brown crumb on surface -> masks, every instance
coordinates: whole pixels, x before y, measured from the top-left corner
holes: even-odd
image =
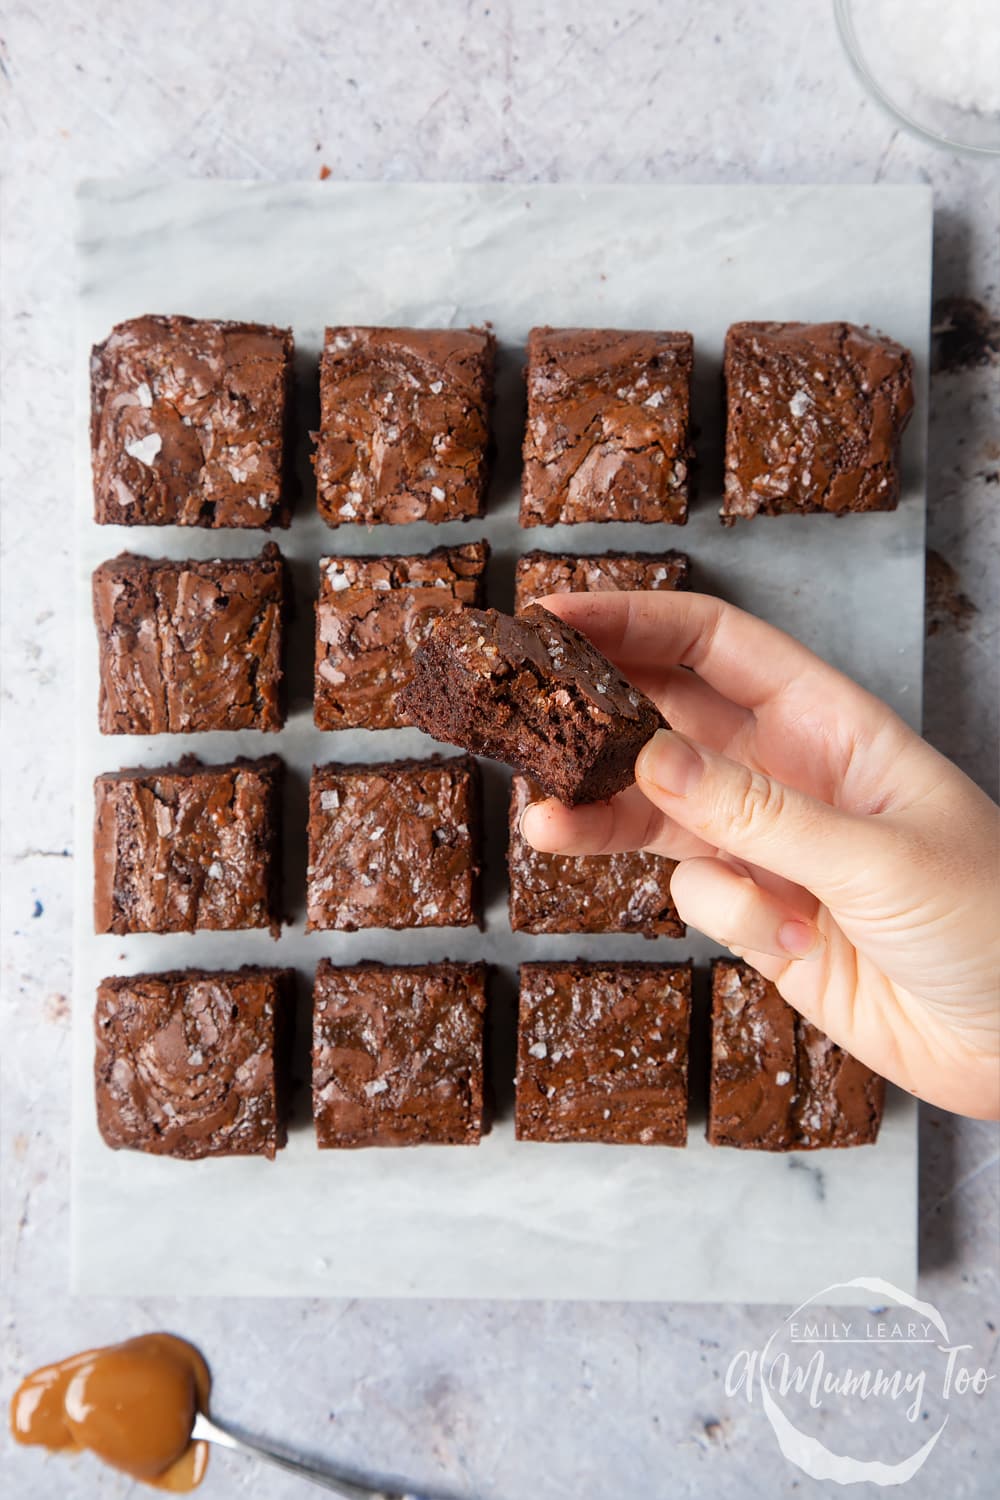
[[[974,602],[961,591],[959,575],[953,566],[939,553],[928,549],[926,556],[926,592],[925,607],[926,635],[934,635],[941,627],[951,627],[963,633],[968,630],[978,610]]]
[[[324,163],[321,166],[318,175],[320,181],[325,181],[332,175],[332,171],[330,167]]]
[[[1000,356],[1000,320],[982,302],[966,297],[946,297],[935,302],[932,313],[932,368],[935,373],[947,373],[996,363]]]

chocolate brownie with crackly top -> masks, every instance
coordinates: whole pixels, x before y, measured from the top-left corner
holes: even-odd
[[[438,523],[481,516],[485,509],[489,451],[489,411],[493,391],[496,339],[488,329],[440,330],[374,327],[327,328],[320,368],[321,417],[314,458],[319,513],[328,524],[401,524],[419,521]]]
[[[252,528],[287,527],[290,518],[293,340],[290,330],[250,323],[164,316],[142,316],[118,325],[91,356],[91,431],[96,521],[100,524]]]
[[[280,796],[284,767],[277,755],[256,760],[238,759],[223,765],[205,765],[192,756],[165,767],[128,769],[100,775],[95,779],[94,928],[96,933],[177,932],[270,928],[276,937],[280,927]]]
[[[510,926],[515,931],[537,934],[556,933],[638,933],[648,938],[684,936],[686,929],[679,916],[670,893],[670,879],[677,862],[640,850],[603,855],[571,856],[539,852],[520,833],[520,820],[528,804],[541,799],[541,790],[526,777],[514,775],[510,796],[508,857]]]
[[[887,337],[848,323],[748,322],[731,325],[726,337],[724,363],[727,411],[723,521],[784,513],[826,512],[835,514],[896,509],[900,492],[900,442],[914,405],[912,356],[907,349]]]
[[[884,1104],[885,1081],[829,1039],[783,1000],[775,987],[745,963],[735,960],[716,960],[712,967],[712,1053],[707,1138],[712,1145],[774,1151],[791,1151],[873,1144],[878,1136]]]
[[[318,967],[315,979],[312,1068],[313,1111],[320,1148],[384,1147],[435,1144],[477,1145],[485,1129],[484,1024],[487,973],[485,964],[441,962],[407,967],[370,962],[341,968],[324,959]]]
[[[681,332],[538,328],[532,329],[528,342],[526,375],[528,398],[520,518],[522,526],[622,521],[684,523],[687,517],[694,453],[691,430],[692,335]]]
[[[468,608],[438,617],[413,659],[409,680],[397,701],[409,719],[437,739],[507,762],[534,779],[546,793],[568,804],[605,799],[634,782],[634,763],[641,746],[665,723],[655,706],[633,687],[586,638],[540,606],[530,604],[519,617]]]
[[[272,1159],[286,1140],[291,1081],[291,1048],[294,1019],[294,970],[247,967],[235,971],[185,970],[105,978],[99,986],[95,1016],[95,1088],[98,1125],[104,1141],[114,1149],[130,1149],[185,1159],[227,1155],[260,1155]]]
[[[688,1052],[691,1000],[691,966],[636,962],[576,962],[521,964],[515,1126],[518,1140],[684,1146],[687,1138]]]
[[[100,654],[99,724],[102,733],[136,735],[254,729],[274,732],[284,725],[283,645],[290,598],[286,570],[278,547],[269,543],[259,558],[173,561],[124,554],[101,565],[93,574],[93,603]]]
[[[659,553],[631,553],[611,552],[595,555],[558,554],[533,549],[518,558],[515,570],[515,614],[521,614],[532,603],[549,595],[583,592],[686,590],[690,588],[690,559],[678,550]]]
[[[377,764],[331,764],[314,768],[310,784],[307,889],[308,930],[464,926],[479,924],[480,794],[478,766],[469,757],[434,758]]]
[[[320,559],[320,593],[316,608],[314,717],[318,728],[329,730],[358,726],[373,729],[398,727],[406,722],[397,709],[397,695],[406,679],[410,660],[435,615],[467,605],[483,604],[489,543],[482,541],[449,548],[443,547],[421,556],[339,556]]]

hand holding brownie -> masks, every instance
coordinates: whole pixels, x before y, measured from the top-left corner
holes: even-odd
[[[1000,1018],[995,880],[1000,816],[987,796],[878,700],[782,632],[712,597],[683,593],[552,595],[544,605],[593,641],[655,702],[675,729],[658,731],[638,755],[635,784],[609,802],[568,809],[552,799],[525,810],[522,834],[538,849],[580,856],[641,848],[679,861],[671,890],[682,918],[745,957],[809,1020],[870,1067],[929,1102],[980,1118],[1000,1116]]]

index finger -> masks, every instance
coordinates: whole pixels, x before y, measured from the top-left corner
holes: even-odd
[[[884,704],[784,632],[713,596],[684,592],[607,592],[552,595],[537,601],[588,637],[597,648],[625,671],[682,665],[691,668],[729,701],[755,712],[796,686],[812,701],[821,702],[835,694],[839,705],[882,724],[888,711]]]

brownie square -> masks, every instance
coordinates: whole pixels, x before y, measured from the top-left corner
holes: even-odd
[[[445,330],[369,327],[327,328],[320,368],[321,417],[314,462],[319,513],[327,523],[402,524],[420,520],[437,523],[480,516],[484,511],[488,475],[489,409],[492,398],[496,340],[487,329]]]
[[[673,550],[658,554],[610,552],[594,556],[555,554],[536,550],[523,554],[517,561],[515,572],[515,614],[521,614],[532,602],[550,595],[580,592],[686,590],[690,588],[690,559],[684,554]]]
[[[226,1155],[262,1155],[271,1159],[286,1142],[294,1013],[294,970],[245,967],[235,971],[186,970],[103,979],[99,987],[95,1017],[95,1084],[98,1126],[106,1145],[187,1159]]]
[[[913,360],[909,351],[888,338],[848,323],[745,322],[732,325],[727,333],[724,362],[727,416],[723,518],[729,524],[737,517],[823,511],[838,514],[896,508],[900,491],[900,441],[913,407]]]
[[[326,557],[320,562],[320,591],[317,605],[314,714],[318,728],[331,730],[349,727],[396,728],[406,723],[397,708],[397,695],[407,677],[412,654],[424,638],[431,618],[464,605],[482,605],[485,594],[485,573],[490,548],[482,541],[415,556],[359,557]]]
[[[712,1051],[707,1138],[712,1145],[775,1151],[788,1151],[873,1144],[878,1136],[884,1104],[884,1080],[831,1041],[782,999],[775,986],[739,960],[716,960],[712,967]]]
[[[467,608],[434,619],[426,640],[414,655],[409,680],[397,701],[402,712],[433,737],[506,762],[536,780],[545,792],[569,804],[605,799],[633,782],[637,752],[664,722],[656,707],[633,687],[587,639],[538,605],[529,605],[519,617]]]
[[[407,1146],[426,1144],[478,1145],[484,1129],[484,1020],[486,1005],[486,965],[443,962],[416,966],[391,966],[373,962],[341,968],[324,959],[317,968],[314,993],[312,1075],[313,1105],[318,1147]]]
[[[277,546],[269,544],[258,559],[198,561],[155,560],[126,553],[101,565],[93,574],[93,602],[100,656],[99,725],[102,733],[139,735],[253,729],[276,732],[285,723],[282,660],[289,601],[285,566]]]
[[[520,834],[520,819],[527,805],[542,798],[541,789],[524,776],[515,775],[511,787],[508,854],[510,923],[512,930],[529,933],[637,933],[648,937],[682,937],[686,931],[670,895],[670,879],[677,863],[640,850],[600,856],[573,857],[536,851]]]
[[[526,372],[528,405],[520,518],[522,526],[619,521],[686,523],[694,450],[691,429],[692,335],[682,332],[558,329],[539,327],[529,334]]]
[[[260,528],[289,525],[290,433],[293,340],[290,330],[249,323],[147,315],[117,325],[104,343],[94,347],[91,359],[91,427],[96,521],[101,524]]]
[[[521,1140],[685,1146],[687,1137],[688,1051],[691,999],[691,966],[633,962],[577,963],[529,963],[521,964],[515,1118],[516,1137]]]
[[[270,928],[276,937],[281,927],[279,805],[284,766],[277,756],[255,760],[237,759],[224,765],[206,766],[192,756],[165,767],[128,769],[100,775],[95,780],[95,887],[94,924],[96,933],[177,932]]]
[[[307,930],[468,926],[479,923],[480,793],[478,766],[470,758],[434,758],[377,764],[331,764],[315,768],[310,782],[307,899]]]

